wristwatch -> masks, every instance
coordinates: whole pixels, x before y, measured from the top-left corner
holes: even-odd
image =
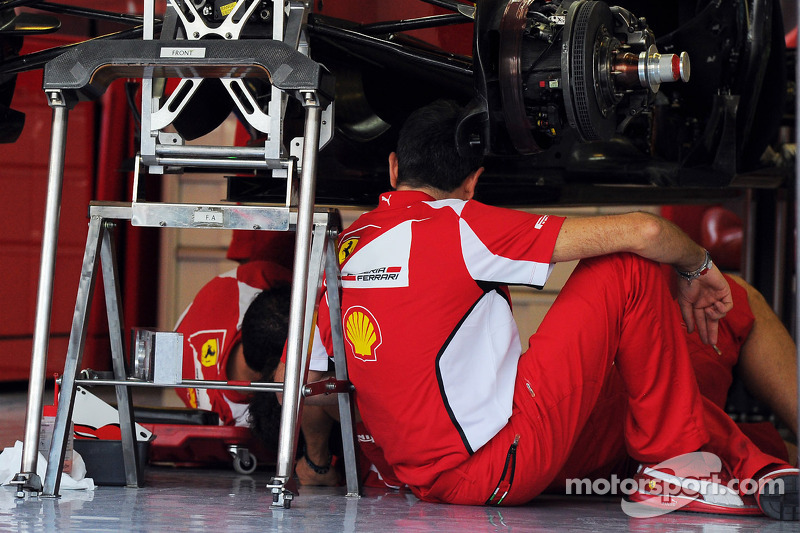
[[[678,275],[690,283],[694,280],[704,275],[712,268],[713,264],[712,260],[708,251],[705,249],[705,257],[704,261],[701,266],[697,269],[693,271],[687,272],[675,269]]]

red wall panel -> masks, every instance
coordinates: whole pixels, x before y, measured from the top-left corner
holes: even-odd
[[[18,75],[12,108],[26,113],[25,126],[18,141],[12,144],[0,144],[0,186],[4,207],[0,212],[0,278],[0,354],[0,381],[27,380],[29,373],[47,184],[51,122],[51,112],[41,87],[41,70]],[[70,112],[65,162],[51,326],[51,340],[48,353],[48,374],[62,370],[75,302],[87,229],[87,205],[92,196],[94,169],[94,127],[95,105],[82,102]],[[53,36],[26,37],[23,52],[64,44],[69,38]],[[90,364],[94,362],[89,356],[83,361]]]

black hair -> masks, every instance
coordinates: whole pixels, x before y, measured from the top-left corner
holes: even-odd
[[[456,141],[456,129],[464,109],[452,100],[438,100],[414,111],[405,121],[400,131],[396,153],[398,160],[398,175],[397,184],[412,187],[431,187],[449,193],[459,187],[469,174],[481,167],[481,160],[479,156],[462,157],[458,152]]]
[[[287,284],[263,290],[251,303],[244,315],[241,328],[241,339],[245,362],[250,368],[267,376],[272,373],[280,360],[288,333],[288,325],[290,294],[291,286]]]
[[[288,334],[288,324],[291,287],[287,284],[264,290],[253,300],[244,315],[241,330],[241,339],[245,361],[249,367],[263,374],[266,380],[272,380],[272,374],[280,361]],[[281,407],[277,400],[276,393],[255,393],[250,400],[248,421],[253,434],[270,449],[277,449],[281,411]]]

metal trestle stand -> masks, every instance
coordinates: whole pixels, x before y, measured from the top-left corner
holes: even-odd
[[[304,396],[337,392],[341,417],[348,496],[359,494],[351,397],[352,388],[347,378],[339,302],[340,279],[334,240],[340,228],[338,211],[315,209],[316,166],[321,134],[330,135],[334,80],[327,70],[297,49],[297,35],[289,35],[280,40],[149,40],[86,42],[71,48],[45,66],[43,87],[53,111],[49,181],[21,471],[12,482],[17,485],[17,497],[33,494],[57,497],[77,385],[114,385],[119,409],[126,485],[139,486],[130,386],[201,387],[283,392],[277,470],[269,485],[275,507],[288,508],[297,492],[291,481]],[[296,231],[285,383],[254,383],[243,387],[188,379],[165,385],[132,378],[127,375],[114,228],[121,221],[144,227]],[[143,96],[142,150],[136,159],[133,199],[130,203],[92,202],[89,207],[89,227],[45,480],[38,479],[36,468],[44,386],[68,110],[79,101],[97,98],[115,78],[141,77],[144,90],[152,91],[155,78],[223,78],[233,85],[243,78],[260,78],[270,83],[274,93],[270,113],[282,113],[286,94],[299,100],[305,111],[303,139],[299,139],[302,153],[287,156],[268,141],[263,148],[185,146],[163,131],[159,112],[156,98]],[[267,170],[288,180],[285,206],[149,202],[139,197],[140,168],[147,167],[152,172],[189,167]],[[79,379],[92,297],[98,271],[102,271],[109,327],[114,379],[105,381]],[[306,384],[309,346],[323,273],[326,272],[335,348],[336,377],[321,384]],[[299,173],[299,193],[292,193],[292,175]],[[282,120],[269,116],[271,124],[282,125]],[[266,125],[264,114],[256,118]],[[271,140],[280,139],[273,130]]]

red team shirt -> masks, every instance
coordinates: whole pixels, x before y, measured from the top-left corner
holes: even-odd
[[[291,281],[291,272],[283,267],[267,261],[251,261],[213,279],[202,288],[178,320],[175,331],[183,334],[183,379],[190,379],[227,381],[226,366],[231,352],[242,336],[240,331],[245,312],[255,297],[265,289]],[[210,410],[219,414],[221,425],[247,426],[248,396],[240,392],[214,389],[176,389],[177,393],[188,407]]]
[[[512,284],[542,287],[552,270],[551,257],[563,219],[495,208],[473,201],[437,200],[419,191],[399,191],[382,194],[378,208],[361,216],[339,239],[339,255],[342,271],[342,314],[349,375],[355,387],[359,412],[399,479],[413,486],[426,486],[442,472],[459,465],[503,428],[511,415],[515,376],[521,348],[506,286]],[[312,357],[319,360],[331,353],[327,306],[323,300],[319,331],[327,350],[315,342]]]

